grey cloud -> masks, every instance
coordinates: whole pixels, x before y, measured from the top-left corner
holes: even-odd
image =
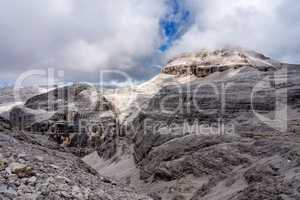
[[[2,0],[0,4],[0,80],[13,80],[21,73],[27,70],[51,67],[65,71],[66,80],[75,80],[97,81],[99,69],[113,69],[125,71],[135,79],[146,79],[159,72],[159,68],[155,64],[163,63],[169,57],[182,52],[198,50],[202,48],[212,48],[226,46],[241,46],[259,51],[277,59],[295,63],[300,62],[300,3],[296,0],[226,0],[187,0],[185,5],[190,11],[193,18],[192,23],[185,27],[184,33],[166,53],[159,53],[158,49],[164,39],[159,26],[159,22],[162,17],[166,16],[169,11],[165,0],[142,1],[138,0],[112,0],[108,1],[100,0],[79,1],[73,0],[29,0],[21,2],[17,0]]]
[[[30,69],[51,67],[65,70],[67,77],[73,77],[89,80],[95,78],[95,72],[101,69],[119,69],[130,72],[142,66],[141,61],[149,59],[156,53],[162,39],[159,30],[159,19],[164,15],[166,8],[164,1],[157,0],[149,1],[127,0],[116,0],[104,1],[94,0],[86,1],[64,0],[30,0],[22,2],[16,0],[0,1],[0,51],[1,79],[4,79],[7,74],[15,74],[15,76],[25,71]]]

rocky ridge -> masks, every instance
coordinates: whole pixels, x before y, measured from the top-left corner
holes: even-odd
[[[182,76],[193,75],[197,77],[205,77],[215,72],[221,72],[232,68],[237,69],[241,67],[246,66],[254,67],[260,70],[270,70],[279,66],[281,64],[267,57],[262,54],[257,53],[253,51],[241,49],[221,49],[219,50],[203,50],[197,53],[191,53],[183,54],[174,58],[170,60],[167,64],[161,71],[162,73],[174,75],[178,76]]]

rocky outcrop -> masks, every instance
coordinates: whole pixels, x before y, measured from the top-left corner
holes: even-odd
[[[47,91],[47,87],[19,87],[21,88],[15,87],[3,87],[5,88],[0,88],[0,116],[4,118],[9,119],[9,113],[12,108],[16,106],[20,106],[24,104],[25,101],[34,96],[38,95]]]
[[[193,75],[197,77],[205,77],[216,72],[221,72],[225,71],[229,69],[237,69],[244,66],[250,66],[255,67],[260,70],[265,70],[263,71],[271,70],[275,67],[274,65],[275,63],[269,58],[261,54],[252,51],[248,51],[239,49],[222,49],[220,50],[203,50],[197,53],[184,54],[174,58],[169,61],[165,67],[161,71],[162,73],[174,75],[179,76],[184,76]]]
[[[28,109],[27,109],[22,106],[17,106],[13,108],[12,109],[10,112],[10,120],[12,124],[12,127],[19,130],[30,130],[32,123],[36,122],[35,121],[35,117],[36,115]]]
[[[11,131],[11,125],[10,121],[7,120],[1,117],[0,118],[0,131]]]
[[[91,152],[97,150],[102,157],[109,158],[116,152],[115,138],[118,133],[118,124],[115,110],[111,103],[97,91],[97,89],[87,85],[78,84],[78,85],[67,86],[55,89],[47,93],[41,94],[28,99],[24,106],[13,108],[10,113],[10,119],[14,128],[18,130],[26,130],[26,131],[49,135],[50,139],[55,141],[60,144],[65,145],[78,150],[77,154],[82,156]]]

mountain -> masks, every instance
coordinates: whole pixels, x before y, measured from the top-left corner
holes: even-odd
[[[251,50],[228,48],[229,49],[204,50],[194,53],[183,54],[171,59],[156,77],[142,84],[123,88],[98,90],[98,88],[84,85],[65,86],[30,98],[21,106],[13,108],[10,113],[10,122],[15,133],[21,128],[23,136],[12,136],[26,145],[39,145],[46,149],[46,154],[53,151],[64,152],[65,156],[74,159],[79,157],[100,174],[108,179],[133,188],[137,193],[146,195],[153,199],[173,200],[178,199],[186,200],[207,199],[221,200],[300,199],[300,139],[299,135],[300,125],[300,66],[279,62]],[[80,166],[76,165],[76,171],[81,171]]]
[[[9,111],[15,106],[24,104],[25,101],[29,98],[39,94],[44,93],[48,90],[47,89],[43,87],[24,87],[20,88],[8,87],[3,87],[5,88],[0,88],[0,116],[9,119]]]
[[[135,176],[131,176],[133,186],[144,192],[149,192],[157,194],[163,199],[275,199],[280,197],[299,198],[299,176],[295,174],[299,170],[298,157],[290,156],[299,151],[299,114],[300,66],[281,63],[255,52],[237,49],[224,49],[213,51],[206,50],[198,53],[182,55],[170,61],[162,70],[162,74],[173,75],[176,80],[186,80],[182,83],[162,87],[149,101],[147,105],[132,122],[134,132],[130,134],[132,138],[134,160],[139,172],[139,177],[145,186],[141,187],[141,182],[136,183]]]

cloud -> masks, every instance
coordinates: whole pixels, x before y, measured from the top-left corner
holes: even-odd
[[[33,69],[45,69],[49,67],[65,71],[65,77],[67,81],[98,81],[99,77],[98,71],[107,69],[121,70],[127,73],[134,79],[146,79],[158,73],[159,69],[157,65],[165,62],[166,57],[170,57],[183,52],[194,51],[204,48],[215,48],[227,46],[240,46],[255,50],[280,60],[296,63],[300,61],[300,8],[300,3],[295,0],[192,0],[181,1],[177,0],[112,0],[108,1],[100,0],[79,1],[75,0],[29,0],[22,2],[15,0],[0,1],[0,61],[1,71],[0,78],[2,82],[14,80],[20,73]],[[108,79],[114,76],[107,76]]]
[[[100,0],[79,1],[73,0],[30,0],[22,2],[16,0],[0,1],[0,61],[2,76],[5,74],[13,77],[14,73],[18,74],[28,69],[52,67],[65,70],[66,75],[85,78],[89,79],[88,74],[98,71],[100,69],[121,69],[126,71],[141,67],[143,61],[148,59],[157,53],[159,47],[162,39],[160,32],[159,21],[166,11],[166,4],[160,0],[143,1],[135,0],[112,0],[108,1]]]
[[[230,0],[226,1],[218,0],[188,0],[187,4],[194,18],[194,24],[190,26],[187,32],[175,43],[173,47],[168,53],[169,56],[188,51],[195,51],[204,48],[215,48],[227,46],[239,46],[256,50],[281,60],[292,62],[300,62],[300,42],[298,39],[300,35],[300,5],[298,1],[294,0],[250,0]]]

